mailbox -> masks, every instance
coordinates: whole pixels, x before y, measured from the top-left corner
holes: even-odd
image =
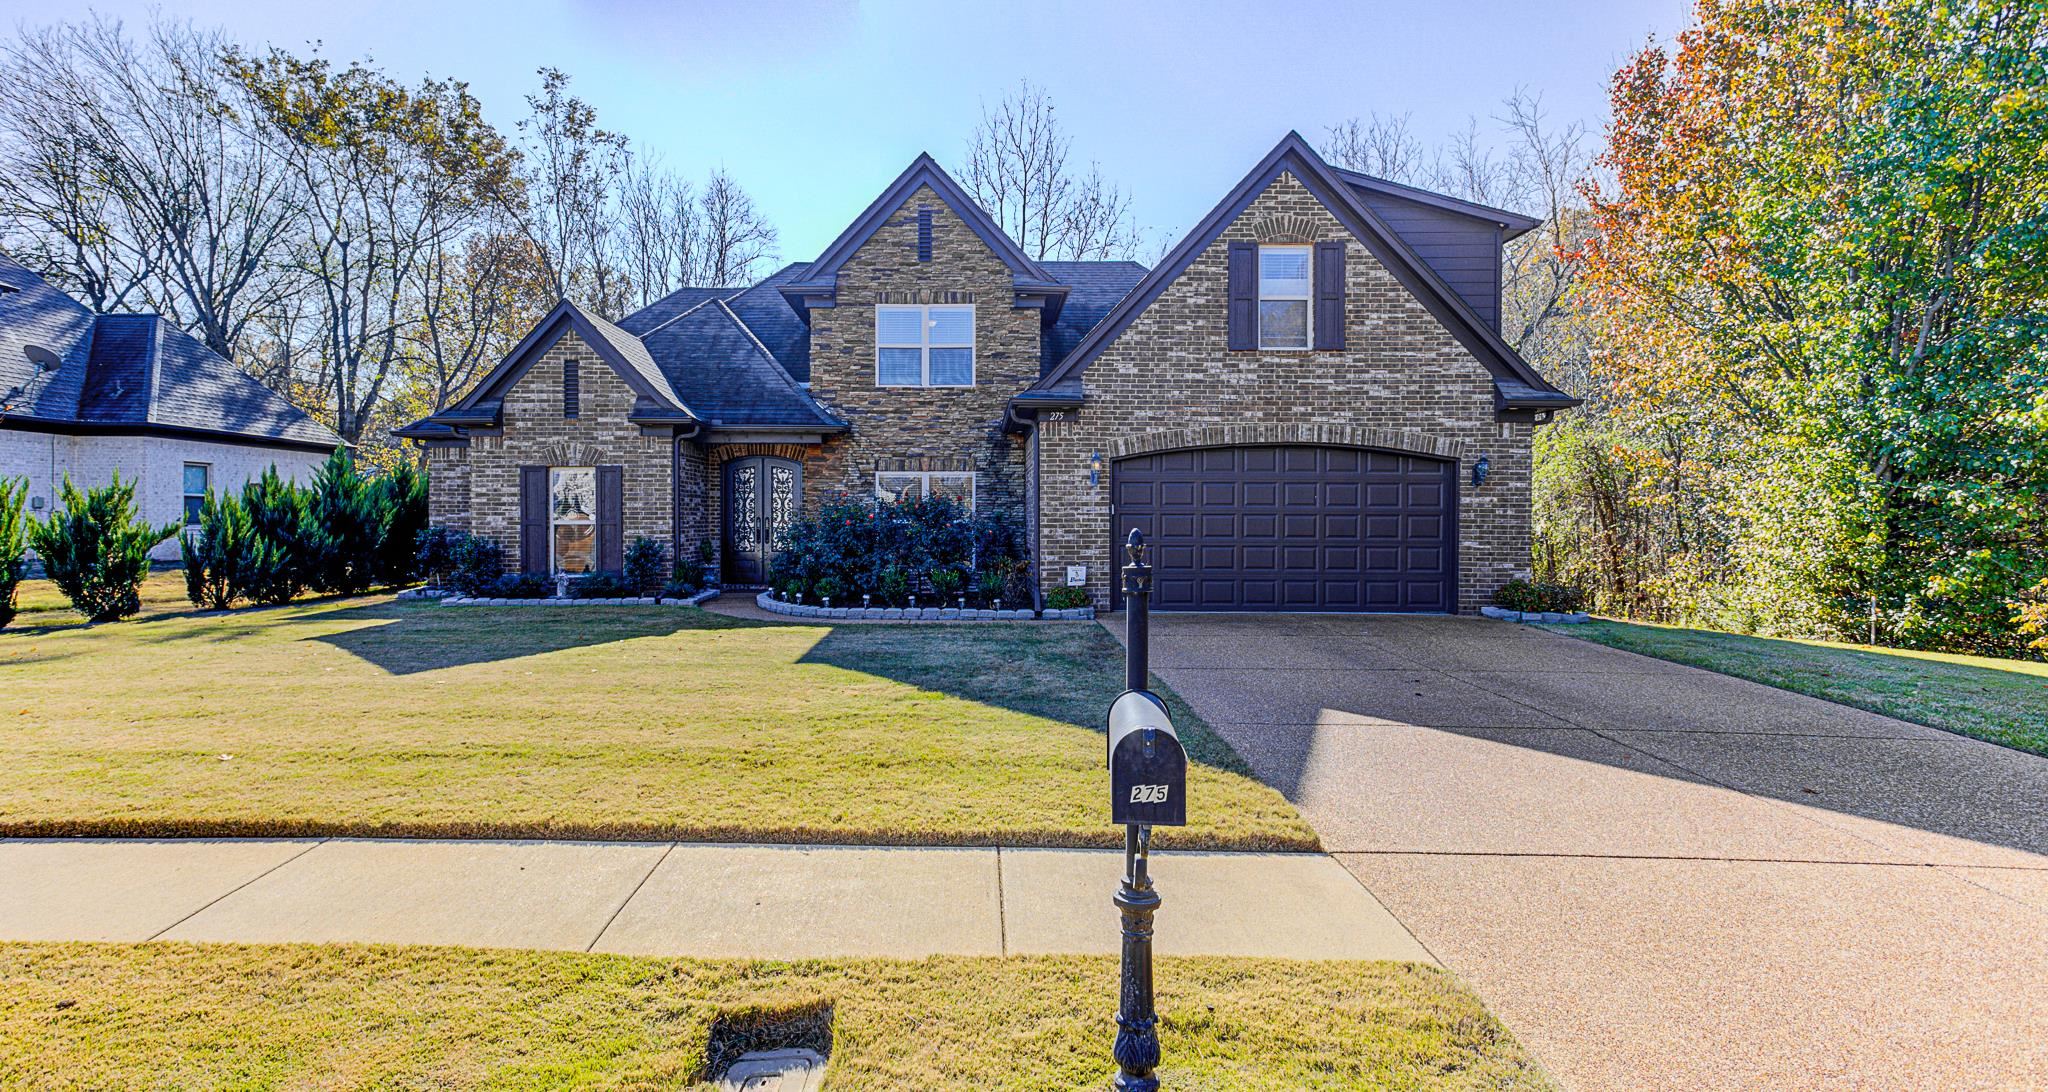
[[[1186,756],[1162,700],[1148,690],[1127,690],[1112,704],[1108,719],[1108,759],[1112,800],[1112,821],[1123,825],[1186,825]]]

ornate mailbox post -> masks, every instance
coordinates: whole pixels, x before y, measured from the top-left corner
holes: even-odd
[[[1120,1069],[1112,1087],[1119,1092],[1154,1092],[1160,1085],[1154,1073],[1160,1059],[1154,1003],[1152,960],[1153,917],[1161,902],[1148,874],[1149,845],[1152,825],[1185,825],[1186,757],[1162,700],[1149,690],[1149,622],[1150,566],[1145,564],[1143,535],[1133,529],[1126,545],[1129,562],[1124,566],[1127,652],[1126,691],[1115,700],[1108,715],[1108,747],[1113,821],[1126,826],[1126,863],[1122,883],[1113,900],[1122,919],[1121,989],[1113,1056]]]

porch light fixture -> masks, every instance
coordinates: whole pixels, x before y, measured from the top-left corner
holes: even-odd
[[[1490,459],[1488,455],[1482,453],[1473,464],[1471,474],[1473,487],[1483,486],[1490,472]]]
[[[1104,465],[1102,456],[1099,449],[1091,453],[1089,461],[1090,484],[1091,488],[1099,486],[1101,473]]]

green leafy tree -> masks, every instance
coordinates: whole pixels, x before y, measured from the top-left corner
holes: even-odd
[[[0,627],[10,624],[16,613],[16,591],[25,569],[26,532],[25,506],[29,484],[25,477],[0,478]]]
[[[304,541],[307,551],[305,574],[307,586],[319,592],[352,595],[364,593],[376,581],[379,547],[384,524],[375,483],[360,474],[348,449],[339,447],[321,467],[308,490]]]
[[[255,542],[254,529],[245,506],[233,494],[209,492],[202,504],[198,526],[179,537],[189,601],[198,606],[221,610],[230,608],[236,599],[244,597],[250,589]]]
[[[82,493],[66,478],[60,491],[61,508],[46,521],[29,525],[28,538],[53,582],[77,610],[95,622],[117,620],[140,611],[139,588],[149,570],[148,550],[181,530],[177,522],[155,527],[139,520],[134,501],[135,483],[122,481],[117,472],[109,485]]]
[[[250,547],[242,595],[256,602],[268,604],[288,603],[304,588],[306,567],[314,548],[307,515],[307,492],[281,476],[273,465],[260,477],[245,484],[240,503],[250,523]]]
[[[1649,47],[1614,77],[1607,185],[1595,190],[1586,275],[1604,346],[1599,363],[1614,410],[1640,432],[1672,412],[1697,425],[1718,485],[1692,494],[1690,517],[1720,524],[1693,584],[1721,618],[1759,630],[1864,636],[1875,611],[1879,639],[1910,646],[2019,651],[2011,604],[2048,573],[2048,306],[2048,51],[2048,9],[2037,4],[1878,0],[1847,5],[1809,0],[1705,0],[1675,50]]]

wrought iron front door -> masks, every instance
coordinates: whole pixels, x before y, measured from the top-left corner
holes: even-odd
[[[749,456],[726,462],[724,474],[724,520],[723,579],[726,584],[748,585],[765,583],[783,533],[801,509],[801,466],[791,460],[766,456]]]

